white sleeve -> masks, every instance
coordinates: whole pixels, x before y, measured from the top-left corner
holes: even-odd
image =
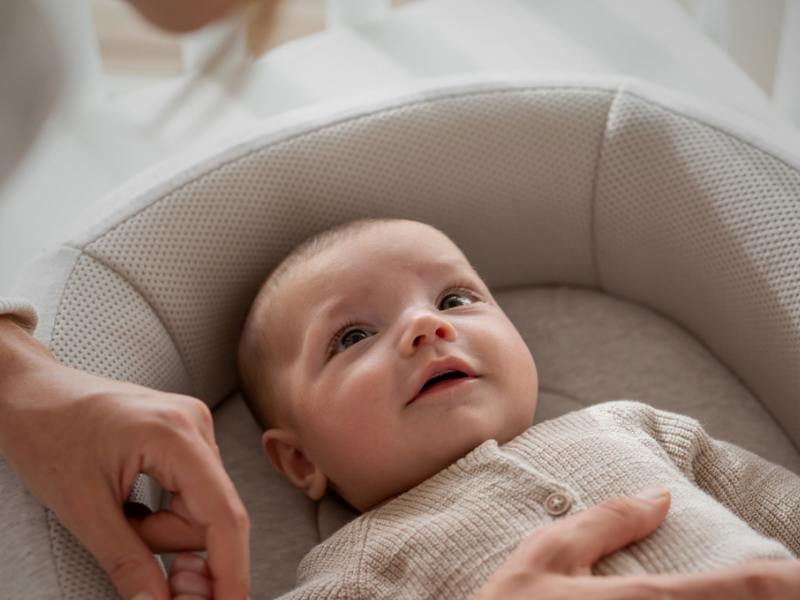
[[[9,315],[19,322],[21,326],[31,333],[35,330],[38,320],[38,316],[34,307],[26,301],[14,298],[0,298],[0,316]]]

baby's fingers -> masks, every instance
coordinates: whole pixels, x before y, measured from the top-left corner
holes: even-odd
[[[190,571],[208,576],[209,574],[207,562],[204,558],[198,555],[190,553],[180,553],[174,560],[171,567],[171,572],[182,571]]]
[[[175,600],[210,600],[213,596],[208,567],[205,560],[198,556],[190,554],[182,554],[177,556],[172,566],[169,580],[170,590]]]

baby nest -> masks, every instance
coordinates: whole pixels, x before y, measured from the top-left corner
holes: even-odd
[[[285,115],[219,148],[163,164],[115,192],[81,230],[32,266],[22,293],[36,304],[42,316],[37,334],[61,362],[102,375],[201,398],[214,409],[218,440],[225,463],[251,515],[253,598],[275,597],[293,586],[296,566],[307,551],[354,515],[333,496],[315,504],[274,473],[260,451],[259,431],[235,389],[235,349],[243,319],[262,280],[293,246],[315,232],[364,216],[402,217],[428,222],[444,231],[464,250],[530,347],[540,374],[539,421],[606,400],[631,399],[697,417],[714,437],[729,440],[800,473],[800,162],[780,141],[740,115],[629,79],[489,77],[440,80]],[[23,491],[5,463],[0,463],[4,536],[8,559],[0,562],[0,597],[87,599],[116,598],[114,588],[92,558],[50,513]],[[159,490],[143,477],[136,497],[155,506],[161,501]]]

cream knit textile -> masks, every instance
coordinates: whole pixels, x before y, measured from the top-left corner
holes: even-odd
[[[464,599],[475,593],[527,533],[556,519],[544,507],[545,498],[556,491],[565,494],[572,504],[565,515],[575,513],[612,496],[635,493],[645,487],[660,483],[671,489],[672,503],[667,520],[649,538],[606,557],[594,567],[597,574],[634,574],[703,571],[756,558],[792,557],[800,552],[800,477],[734,445],[711,439],[696,420],[629,401],[616,401],[595,406],[535,425],[503,446],[491,439],[418,486],[352,521],[310,552],[298,567],[298,588],[281,598],[410,598]]]
[[[25,329],[32,333],[35,328],[38,320],[37,314],[33,306],[27,302],[22,300],[10,298],[0,298],[0,316],[9,315],[19,322]]]

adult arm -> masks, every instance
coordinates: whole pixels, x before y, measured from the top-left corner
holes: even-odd
[[[216,598],[245,599],[249,590],[249,520],[243,505],[223,466],[215,441],[210,410],[200,401],[190,397],[160,392],[132,384],[105,379],[60,365],[12,316],[0,314],[0,453],[8,460],[25,486],[46,506],[55,512],[59,519],[96,558],[126,600],[146,591],[155,600],[169,599],[167,584],[150,551],[207,549],[214,593]],[[122,507],[139,472],[150,474],[181,503],[183,514],[163,510],[139,520],[126,519]]]
[[[757,561],[734,567],[703,573],[684,575],[614,576],[591,576],[591,566],[604,556],[651,534],[665,518],[669,507],[669,494],[665,493],[657,496],[612,499],[535,531],[525,538],[478,592],[474,600],[558,600],[566,598],[590,598],[594,600],[727,600],[731,598],[742,600],[776,600],[800,597],[800,561],[791,560]]]

